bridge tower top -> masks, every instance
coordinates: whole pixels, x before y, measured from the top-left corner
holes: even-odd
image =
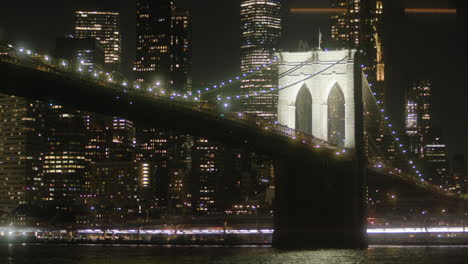
[[[312,135],[320,139],[341,147],[350,148],[356,148],[355,131],[355,119],[356,115],[355,100],[356,79],[355,62],[356,50],[336,50],[330,51],[314,50],[303,52],[281,52],[276,55],[279,59],[278,65],[279,77],[278,90],[278,122],[289,127]]]

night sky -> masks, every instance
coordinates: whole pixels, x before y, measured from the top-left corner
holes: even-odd
[[[387,68],[387,89],[389,110],[397,125],[403,125],[404,90],[416,79],[430,79],[433,83],[433,118],[435,126],[442,128],[444,137],[449,146],[450,153],[464,153],[468,155],[468,121],[467,84],[462,81],[467,69],[461,60],[466,57],[465,46],[461,40],[466,33],[461,34],[454,15],[405,15],[397,12],[399,6],[412,7],[434,7],[451,8],[455,7],[454,0],[386,0],[388,7],[385,22],[385,48]],[[27,0],[25,1],[3,1],[0,10],[0,39],[6,39],[15,44],[36,50],[50,53],[54,47],[56,38],[73,33],[73,10],[102,8],[120,11],[122,15],[121,28],[123,39],[123,72],[130,77],[135,47],[135,0],[49,0],[37,1]],[[178,6],[191,8],[193,15],[193,76],[195,84],[220,81],[233,76],[239,72],[240,41],[239,20],[239,0],[178,0]],[[319,27],[324,34],[328,34],[329,24],[328,14],[293,14],[286,18],[286,34],[282,45],[285,50],[296,50],[300,39],[309,41],[312,47],[316,46]],[[289,0],[289,7],[329,7],[329,0]]]

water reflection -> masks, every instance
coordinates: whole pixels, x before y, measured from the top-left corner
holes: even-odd
[[[1,244],[0,249],[0,263],[11,264],[109,264],[147,264],[151,263],[164,264],[303,264],[318,264],[359,263],[411,264],[442,263],[465,263],[468,258],[468,247],[398,247],[371,247],[366,250],[313,250],[291,251],[278,250],[267,247],[212,247],[170,246],[110,245],[106,246],[100,245],[16,245]]]

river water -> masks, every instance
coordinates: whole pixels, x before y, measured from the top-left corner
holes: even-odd
[[[345,264],[372,263],[397,264],[403,263],[412,264],[441,263],[445,264],[460,263],[468,263],[468,247],[458,246],[433,246],[429,247],[405,246],[385,246],[371,247],[366,250],[316,250],[286,251],[273,249],[269,247],[229,247],[185,246],[171,247],[157,246],[105,245],[69,245],[13,244],[0,244],[0,264],[144,264],[308,264],[347,263]]]

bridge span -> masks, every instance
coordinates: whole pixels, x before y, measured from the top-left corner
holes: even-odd
[[[365,158],[364,141],[363,98],[363,88],[366,84],[359,64],[352,51],[342,51],[347,54],[344,74],[330,68],[339,64],[343,61],[331,58],[327,63],[319,60],[307,70],[314,71],[321,67],[317,74],[302,74],[306,79],[322,74],[330,79],[327,92],[335,91],[336,98],[340,98],[340,86],[345,88],[345,99],[353,98],[353,103],[346,106],[346,123],[342,126],[346,131],[343,144],[340,137],[326,132],[322,129],[311,131],[308,123],[302,118],[298,119],[303,132],[312,131],[315,137],[296,130],[295,125],[282,117],[282,122],[290,127],[278,124],[259,124],[240,115],[231,115],[214,112],[206,102],[194,101],[176,101],[161,97],[155,97],[134,89],[104,84],[78,74],[71,74],[56,69],[47,64],[23,62],[15,58],[0,59],[0,76],[3,81],[0,87],[0,92],[110,116],[117,116],[134,121],[138,126],[174,129],[197,136],[208,137],[223,143],[270,156],[274,160],[276,177],[273,244],[277,247],[286,248],[306,248],[315,247],[352,248],[363,247],[367,245],[365,229],[366,166],[375,170],[377,163],[371,163]],[[311,88],[315,108],[319,107],[321,112],[326,114],[327,111],[320,102],[324,96],[313,93],[314,81],[301,82],[301,76],[294,77],[297,85],[289,88],[306,93]],[[403,182],[407,178],[395,173],[396,181]],[[341,78],[346,74],[345,82],[338,84],[336,80]],[[328,138],[334,138],[336,144],[327,143]],[[326,125],[326,118],[321,117],[319,123]],[[288,109],[288,102],[284,102],[280,107]],[[428,185],[419,183],[420,187],[427,188]],[[295,103],[297,96],[293,95],[294,99],[290,103]],[[287,115],[295,115],[286,109]],[[286,66],[285,71],[292,67]]]

